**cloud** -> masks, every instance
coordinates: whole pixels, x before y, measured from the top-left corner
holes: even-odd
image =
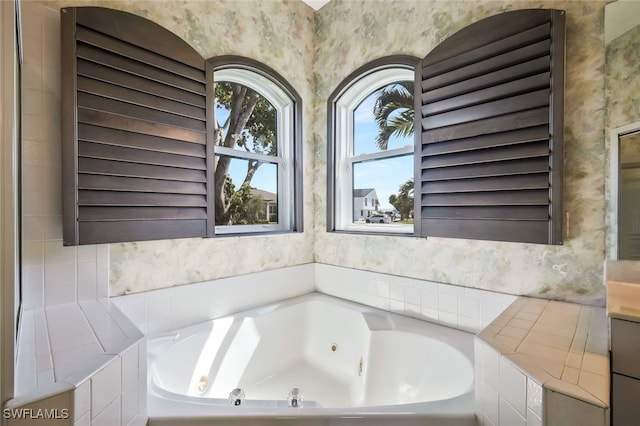
[[[369,96],[354,110],[354,114],[353,118],[355,123],[375,123],[373,112],[373,108],[375,104],[375,96]]]

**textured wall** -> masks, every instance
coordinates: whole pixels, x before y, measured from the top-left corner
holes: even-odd
[[[560,299],[602,305],[604,298],[602,271],[605,242],[604,219],[604,58],[603,31],[604,1],[395,1],[333,1],[319,11],[316,30],[316,59],[314,65],[317,74],[316,107],[319,117],[314,128],[316,147],[316,261],[324,263],[388,273],[504,292]],[[569,217],[565,224],[565,245],[554,246],[436,238],[418,239],[409,237],[361,236],[325,232],[326,154],[326,99],[339,83],[356,68],[379,57],[391,54],[407,54],[423,57],[440,42],[465,26],[488,16],[509,10],[541,7],[567,10],[566,86],[565,91],[565,212]],[[374,253],[380,253],[382,246],[388,255],[382,258]]]

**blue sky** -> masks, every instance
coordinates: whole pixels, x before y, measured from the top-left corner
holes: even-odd
[[[397,193],[400,186],[409,179],[413,177],[413,155],[355,164],[353,172],[353,178],[354,188],[375,188],[380,202],[381,209],[391,209],[388,199],[391,194]],[[371,95],[362,102],[354,112],[354,155],[377,152],[379,151],[375,144],[375,139],[378,133],[378,128],[372,114],[375,96]],[[267,191],[277,193],[277,167],[265,164],[260,167],[252,180],[252,186]],[[247,161],[234,159],[231,164],[229,173],[234,184],[239,187],[246,175]],[[413,137],[403,138],[391,137],[389,147],[391,149],[413,144]],[[216,117],[219,122],[224,121],[228,115],[228,111],[221,108],[216,108]]]

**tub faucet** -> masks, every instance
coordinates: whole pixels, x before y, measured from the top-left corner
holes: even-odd
[[[241,405],[242,402],[245,397],[245,394],[243,390],[239,388],[235,388],[230,392],[229,397],[229,403],[233,405],[237,406]]]
[[[292,388],[288,395],[287,400],[288,398],[288,403],[290,407],[299,408],[302,406],[303,397],[302,393],[300,389],[296,387],[295,387],[293,388]]]

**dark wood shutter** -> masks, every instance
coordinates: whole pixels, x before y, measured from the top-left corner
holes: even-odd
[[[562,244],[563,104],[564,66],[564,12],[556,10],[518,10],[487,18],[463,29],[446,40],[424,58],[416,75],[416,109],[421,131],[416,138],[416,188],[415,193],[416,231],[417,235],[553,244]]]
[[[62,9],[63,182],[64,244],[69,245],[212,236],[213,229],[212,187],[208,170],[212,170],[212,142],[207,133],[208,97],[204,59],[182,39],[155,23],[130,13],[97,7],[79,7]]]

